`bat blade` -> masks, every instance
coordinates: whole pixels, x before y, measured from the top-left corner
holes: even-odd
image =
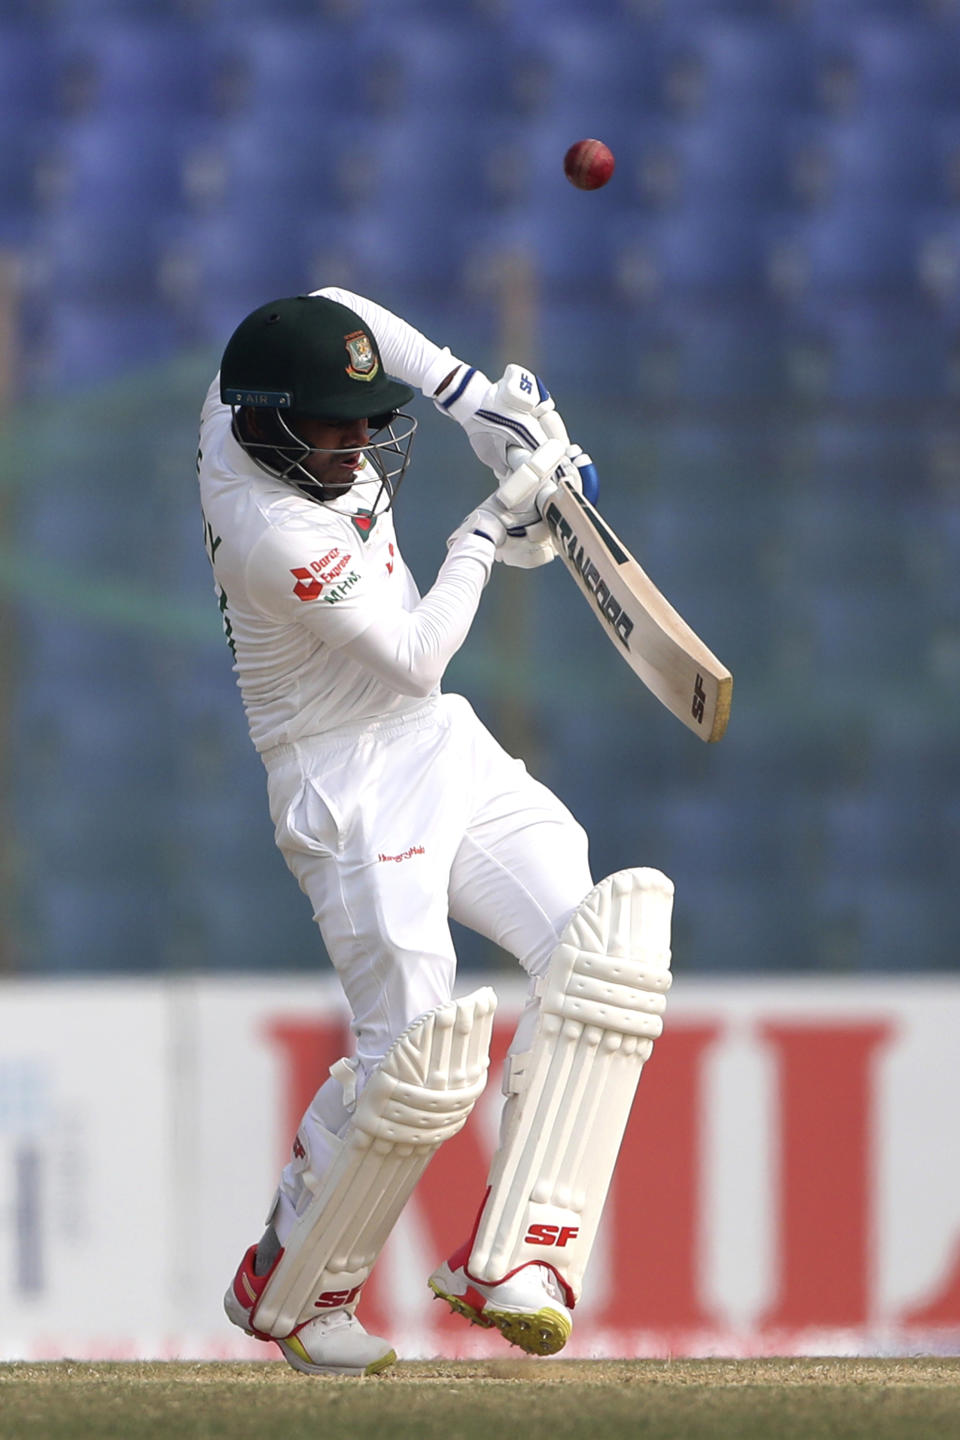
[[[616,649],[639,678],[667,709],[704,741],[716,742],[723,736],[729,718],[733,684],[732,675],[663,596],[596,509],[565,480],[547,502],[543,513],[556,549]]]

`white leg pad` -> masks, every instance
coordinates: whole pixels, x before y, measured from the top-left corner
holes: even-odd
[[[592,889],[569,922],[544,976],[537,1029],[529,1052],[512,1057],[504,1131],[489,1177],[489,1189],[467,1265],[468,1276],[484,1283],[497,1283],[526,1263],[549,1263],[568,1287],[570,1303],[577,1301],[643,1064],[662,1030],[662,1017],[670,984],[670,931],[674,886],[659,870],[640,868],[614,873]]]
[[[364,1282],[398,1217],[436,1149],[462,1128],[486,1082],[496,994],[487,986],[464,998],[447,1002],[422,1016],[397,1039],[363,1089],[336,1156],[296,1221],[251,1318],[258,1332],[287,1337],[298,1323],[325,1311],[313,1305],[330,1306],[330,1293],[347,1296]]]

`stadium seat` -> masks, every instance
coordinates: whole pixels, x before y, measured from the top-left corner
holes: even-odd
[[[614,252],[619,284],[624,296],[644,301],[691,296],[752,294],[760,291],[763,278],[763,229],[754,216],[735,206],[692,203],[688,206],[656,216],[618,217],[611,223],[609,240]]]
[[[634,371],[644,394],[662,399],[683,397],[699,401],[740,399],[756,401],[778,397],[785,389],[784,346],[780,327],[770,309],[743,299],[707,300],[683,294],[668,294],[652,303],[629,311],[634,339],[629,348],[634,357]]]
[[[590,136],[605,140],[616,151],[643,118],[656,113],[663,107],[658,49],[650,41],[649,29],[602,18],[575,18],[564,16],[545,25],[534,14],[529,17],[529,28],[516,27],[517,52],[513,83],[516,108],[525,118],[553,128],[559,158],[574,140]]]
[[[860,882],[898,881],[913,878],[932,880],[947,873],[950,848],[947,835],[941,831],[934,797],[914,790],[902,793],[888,785],[879,791],[846,793],[839,792],[827,798],[823,806],[825,844],[823,858],[832,883],[842,889],[845,884],[856,889]]]
[[[37,210],[37,188],[38,170],[45,152],[45,139],[36,127],[25,127],[18,119],[0,118],[0,242],[0,246],[27,247],[30,242]]]
[[[309,287],[307,228],[302,215],[296,217],[297,223],[285,223],[254,194],[210,215],[177,221],[164,236],[161,267],[163,289],[171,309],[193,341],[222,344],[245,314],[270,299],[297,293]]]
[[[735,877],[760,887],[776,870],[780,862],[777,820],[763,796],[741,797],[736,819],[732,824],[729,804],[700,792],[686,793],[679,788],[657,807],[656,828],[663,869],[672,874],[680,867],[712,878]]]
[[[843,401],[919,400],[948,399],[954,388],[954,339],[949,326],[938,322],[918,304],[849,301],[837,306],[828,300],[812,306],[810,316],[791,325],[789,332],[789,368],[793,390],[811,397]]]
[[[912,20],[931,18],[943,13],[945,7],[940,0],[804,0],[804,15],[808,24],[815,28],[841,24],[846,25],[883,16]]]
[[[790,196],[787,140],[784,128],[766,108],[737,108],[731,113],[722,112],[708,118],[694,117],[686,121],[671,120],[649,128],[640,137],[634,153],[640,194],[650,203],[664,208],[700,205],[741,206],[750,209],[774,209],[787,203]]]
[[[58,110],[57,71],[51,47],[44,27],[25,18],[18,18],[7,4],[0,22],[0,126],[16,121],[25,136],[31,127],[54,117]]]
[[[59,64],[70,78],[69,92],[75,106],[83,112],[113,116],[119,124],[125,116],[141,112],[166,115],[174,126],[187,117],[206,118],[216,114],[218,67],[203,24],[174,15],[167,7],[147,11],[89,14],[83,6],[83,14],[64,21],[53,31]]]
[[[284,117],[294,117],[317,136],[317,163],[322,166],[321,128],[325,121],[357,114],[362,117],[376,111],[378,103],[362,27],[345,25],[321,14],[287,14],[274,18],[265,18],[262,6],[257,16],[238,24],[218,19],[210,23],[210,35],[220,62],[231,75],[232,112],[260,121],[267,141],[273,126]]]
[[[821,102],[834,111],[851,113],[869,108],[895,114],[911,107],[923,110],[956,110],[960,103],[960,62],[955,29],[937,24],[931,16],[862,14],[846,15],[839,11],[829,18],[822,17],[816,32],[818,87]]]
[[[119,214],[126,218],[155,217],[176,209],[183,202],[183,168],[187,148],[195,132],[179,125],[176,116],[140,112],[126,117],[120,126],[114,117],[100,113],[61,125],[49,136],[44,157],[42,197],[45,209],[52,214]]]
[[[185,197],[189,208],[199,213],[242,212],[245,207],[276,216],[278,227],[319,204],[346,210],[365,206],[375,194],[380,125],[328,116],[307,127],[298,116],[278,113],[267,127],[259,115],[244,113],[205,131],[185,157],[183,175]]]
[[[926,297],[932,301],[938,315],[948,325],[954,323],[960,314],[960,223],[955,208],[943,208],[925,215],[918,221],[915,257],[918,285]]]
[[[805,304],[812,301],[831,301],[839,297],[907,297],[919,294],[916,257],[917,218],[893,204],[859,204],[842,198],[836,205],[775,227],[768,235],[767,274],[771,290],[789,303]]]
[[[65,212],[48,216],[37,232],[34,252],[28,258],[27,279],[30,290],[50,303],[63,298],[73,302],[100,300],[114,304],[127,300],[140,303],[156,295],[157,273],[157,237],[149,216],[129,212],[118,198],[107,210],[87,209],[79,213]]]
[[[44,353],[40,373],[42,387],[63,393],[76,391],[141,370],[145,371],[176,352],[181,340],[173,319],[156,303],[135,302],[107,304],[93,296],[86,300],[63,299],[52,308],[44,339]]]
[[[428,152],[414,152],[407,158],[414,169],[419,160],[442,153],[448,142],[446,126],[468,116],[479,130],[495,115],[512,113],[515,107],[512,85],[516,49],[510,29],[495,18],[485,18],[465,5],[458,5],[455,17],[438,8],[413,9],[402,15],[369,16],[357,36],[373,109],[384,116],[397,117],[418,113],[433,120],[433,143]]]
[[[730,16],[725,13],[689,24],[671,13],[664,21],[664,95],[668,108],[675,113],[713,115],[741,108],[753,111],[764,105],[771,117],[809,109],[814,102],[814,70],[808,32],[800,25],[764,16]]]
[[[943,205],[955,197],[957,157],[960,153],[960,131],[928,112],[893,109],[859,111],[844,118],[807,120],[793,130],[790,143],[791,188],[796,199],[809,205],[854,204],[925,208]]]
[[[666,20],[697,23],[702,17],[719,16],[727,18],[731,16],[765,16],[770,12],[769,0],[621,0],[623,7],[630,11],[637,11],[648,18],[658,21]]]
[[[861,880],[855,892],[842,895],[837,903],[854,904],[858,922],[860,946],[859,957],[861,970],[886,971],[895,976],[922,974],[933,971],[955,971],[957,954],[960,947],[960,922],[954,887],[933,883],[901,881],[885,877]]]
[[[162,972],[172,958],[166,923],[171,921],[162,882],[156,872],[145,879],[142,874],[137,883],[123,877],[62,875],[45,884],[42,897],[37,897],[36,945],[45,972],[85,974],[115,971],[138,974]]]

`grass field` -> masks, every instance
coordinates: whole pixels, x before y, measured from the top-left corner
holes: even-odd
[[[655,1437],[659,1440],[733,1440],[892,1440],[945,1440],[960,1433],[960,1359],[808,1359],[632,1361],[538,1361],[509,1358],[499,1362],[404,1362],[386,1375],[362,1380],[305,1378],[276,1363],[11,1363],[0,1365],[0,1437],[4,1440],[216,1440],[367,1440],[509,1440],[605,1440],[609,1437]]]

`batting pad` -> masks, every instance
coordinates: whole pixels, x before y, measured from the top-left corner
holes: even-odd
[[[484,1283],[496,1283],[529,1262],[549,1263],[569,1288],[568,1303],[577,1301],[642,1067],[660,1033],[670,983],[670,925],[675,887],[658,869],[641,868],[617,872],[600,882],[586,897],[565,929],[544,976],[537,1026],[530,1051],[513,1057],[505,1089],[509,1096],[504,1133],[490,1172],[489,1189],[467,1266],[469,1276]]]
[[[251,1317],[258,1332],[287,1337],[298,1323],[354,1296],[350,1292],[363,1283],[404,1206],[436,1149],[461,1129],[485,1086],[496,994],[486,986],[460,1000],[452,1000],[422,1015],[397,1039],[363,1089],[337,1155],[291,1232],[279,1261]]]

